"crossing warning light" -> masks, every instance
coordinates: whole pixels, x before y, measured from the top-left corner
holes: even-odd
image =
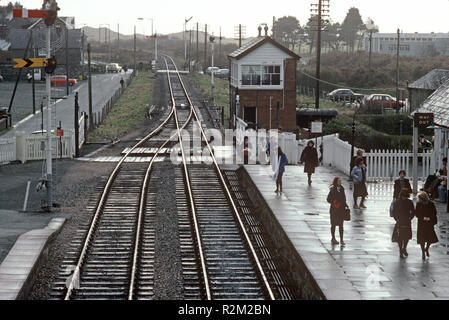
[[[48,62],[46,67],[45,68],[45,72],[48,74],[53,74],[57,66],[56,58],[55,57],[51,57],[53,58],[48,59]]]

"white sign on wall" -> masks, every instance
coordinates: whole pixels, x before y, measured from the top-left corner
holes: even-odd
[[[314,134],[322,134],[323,132],[323,122],[312,122],[311,125],[311,133]]]

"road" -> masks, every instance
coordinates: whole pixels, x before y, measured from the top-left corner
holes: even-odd
[[[42,117],[39,110],[45,94],[45,85],[41,83],[36,84],[36,105],[37,113],[32,116],[32,87],[30,83],[24,82],[20,82],[16,95],[15,102],[11,111],[13,120],[13,129],[0,136],[2,138],[9,138],[14,136],[16,132],[23,132],[30,133],[41,129]],[[79,98],[80,112],[88,112],[88,85],[87,81],[82,81],[70,90],[71,92],[67,99],[58,99],[52,106],[52,127],[56,127],[61,120],[63,130],[74,130],[74,96],[75,92],[79,92]],[[126,74],[102,74],[92,76],[92,90],[93,112],[101,111],[102,108],[120,86],[120,80],[123,76],[124,81],[131,76],[132,69]],[[14,86],[13,82],[4,82],[0,84],[0,106],[4,107],[8,107]],[[65,96],[66,91],[65,87],[52,88],[52,97],[56,98]],[[43,120],[45,129],[47,112],[45,110]]]

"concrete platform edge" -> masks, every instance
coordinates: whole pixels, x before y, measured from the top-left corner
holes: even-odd
[[[51,243],[57,236],[66,222],[66,218],[55,218],[50,221],[46,228],[30,231],[20,236],[0,266],[0,300],[25,300],[33,286],[42,266],[46,261],[48,257],[48,248]]]
[[[345,294],[341,295],[341,291],[335,288],[327,287],[324,281],[316,279],[316,272],[314,272],[313,263],[308,261],[307,257],[302,257],[299,251],[295,247],[282,227],[272,210],[255,184],[245,167],[241,167],[237,172],[240,180],[255,205],[261,209],[257,213],[267,231],[270,233],[275,241],[280,256],[287,261],[289,270],[288,271],[300,289],[300,295],[303,299],[314,300],[329,300],[352,299],[357,299],[361,300],[360,294],[355,290],[351,290]],[[350,284],[349,280],[341,280]],[[329,255],[329,260],[333,260]]]

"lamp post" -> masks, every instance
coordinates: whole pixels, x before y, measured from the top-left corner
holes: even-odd
[[[84,75],[85,63],[85,48],[84,50],[85,37],[84,28],[82,28],[81,46],[82,52],[82,77],[83,81],[85,77]],[[82,27],[87,26],[87,24],[79,24],[78,27]]]
[[[359,110],[355,110],[353,117],[352,129],[351,146],[350,164],[350,168],[349,177],[350,175],[349,181],[352,181],[352,178],[351,173],[354,166],[354,162],[355,144],[356,124],[355,122],[357,113],[357,111]]]

